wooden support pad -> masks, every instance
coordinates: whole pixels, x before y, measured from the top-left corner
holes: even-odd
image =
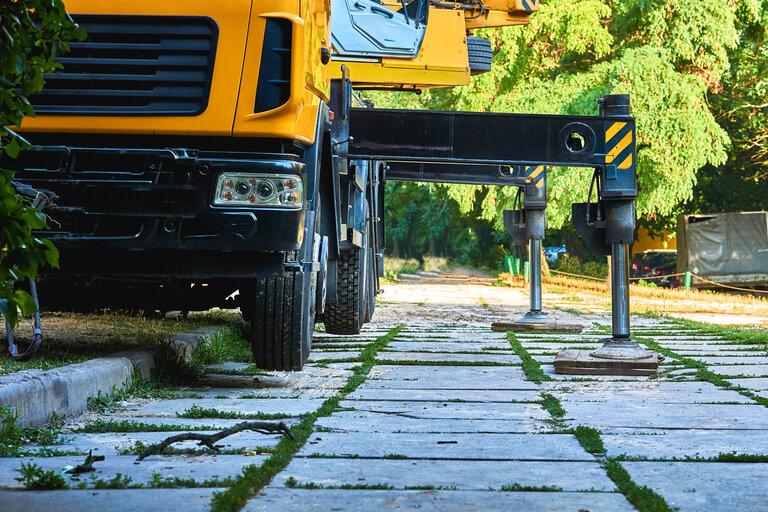
[[[646,376],[655,374],[658,370],[659,356],[655,351],[652,356],[644,359],[614,359],[596,358],[591,356],[591,350],[579,350],[569,349],[560,351],[556,356],[554,361],[555,373],[560,374],[583,375],[608,375],[631,376]]]
[[[584,326],[577,324],[556,323],[536,322],[495,322],[491,324],[491,330],[495,332],[506,332],[510,331],[517,332],[548,332],[571,333],[582,333]]]

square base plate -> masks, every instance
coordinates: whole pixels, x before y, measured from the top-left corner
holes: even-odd
[[[650,357],[642,359],[608,359],[591,357],[591,350],[581,350],[567,349],[559,352],[554,359],[555,373],[560,374],[583,375],[607,375],[630,376],[646,376],[655,374],[658,369],[659,357],[656,352]]]
[[[585,327],[579,324],[573,324],[549,322],[495,322],[491,324],[491,330],[495,332],[506,332],[510,331],[517,332],[535,332],[539,331],[548,332],[573,333],[581,333]]]

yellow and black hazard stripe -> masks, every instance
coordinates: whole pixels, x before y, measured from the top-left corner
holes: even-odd
[[[608,127],[605,133],[605,163],[615,165],[617,169],[624,170],[632,169],[635,162],[635,153],[634,124],[630,122],[620,121],[608,122]]]
[[[538,166],[528,166],[524,167],[519,175],[522,180],[522,185],[529,185],[533,184],[536,188],[541,188],[545,183],[544,179],[546,175],[545,170],[546,170],[545,166],[540,165]]]
[[[532,11],[537,9],[537,6],[538,0],[521,0],[520,4],[523,9],[527,12],[532,12]]]

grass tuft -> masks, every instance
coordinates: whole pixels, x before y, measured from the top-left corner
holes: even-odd
[[[500,490],[506,492],[562,492],[562,488],[557,486],[529,486],[523,485],[516,483],[501,486]]]
[[[606,451],[599,431],[591,427],[585,426],[578,426],[573,432],[581,446],[588,452],[597,455],[603,455]]]
[[[566,413],[559,399],[553,395],[546,393],[541,394],[542,397],[541,404],[544,409],[555,419],[560,419],[564,417]]]
[[[273,420],[291,418],[291,415],[282,413],[265,413],[261,412],[253,413],[244,413],[237,411],[221,411],[214,408],[204,408],[194,405],[181,413],[177,413],[177,417],[192,419],[246,419],[269,420]]]
[[[613,481],[617,488],[627,499],[632,504],[641,512],[674,512],[675,510],[667,504],[666,500],[651,489],[645,486],[640,486],[636,484],[623,466],[617,460],[609,459],[602,464],[609,478]]]
[[[514,332],[507,332],[507,337],[511,346],[514,351],[522,361],[522,369],[527,379],[538,384],[544,381],[551,381],[552,379],[549,375],[545,374],[540,365],[528,352],[517,338]]]

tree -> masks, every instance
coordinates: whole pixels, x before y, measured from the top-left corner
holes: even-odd
[[[67,41],[80,36],[80,32],[65,10],[61,0],[3,0],[0,4],[0,157],[15,158],[28,143],[12,129],[21,125],[23,117],[35,115],[28,98],[43,87],[45,74],[57,69],[55,58],[59,53],[68,49]],[[12,325],[16,324],[19,314],[31,314],[36,308],[29,294],[16,288],[18,283],[24,280],[34,278],[40,265],[57,265],[58,253],[50,241],[35,238],[31,232],[46,227],[46,215],[31,207],[29,199],[18,196],[13,186],[13,172],[0,169],[0,312]]]
[[[710,95],[710,102],[718,122],[728,131],[733,143],[726,164],[718,167],[710,166],[703,168],[692,201],[684,206],[686,212],[710,212],[768,209],[768,30],[768,9],[749,4],[742,6],[739,17],[740,43],[729,55],[731,67],[724,76],[721,91]]]
[[[638,126],[638,213],[643,226],[659,229],[671,226],[683,204],[692,204],[697,181],[720,183],[716,170],[724,175],[726,162],[733,167],[746,160],[752,162],[750,170],[743,170],[745,185],[766,174],[768,158],[768,130],[766,126],[766,48],[763,28],[768,21],[768,1],[758,0],[543,0],[530,25],[482,31],[478,34],[491,40],[494,48],[493,71],[474,78],[468,86],[429,91],[416,98],[422,108],[457,110],[597,115],[596,101],[601,95],[628,93],[632,95],[632,111]],[[570,219],[570,204],[586,200],[590,170],[552,169],[549,176],[548,227],[559,228]],[[501,210],[511,207],[516,190],[508,188],[479,187],[482,198],[481,216],[494,220],[497,229],[501,230]],[[466,188],[449,187],[449,196],[466,203]],[[381,94],[375,100],[381,106],[403,104],[402,97],[387,99]]]

